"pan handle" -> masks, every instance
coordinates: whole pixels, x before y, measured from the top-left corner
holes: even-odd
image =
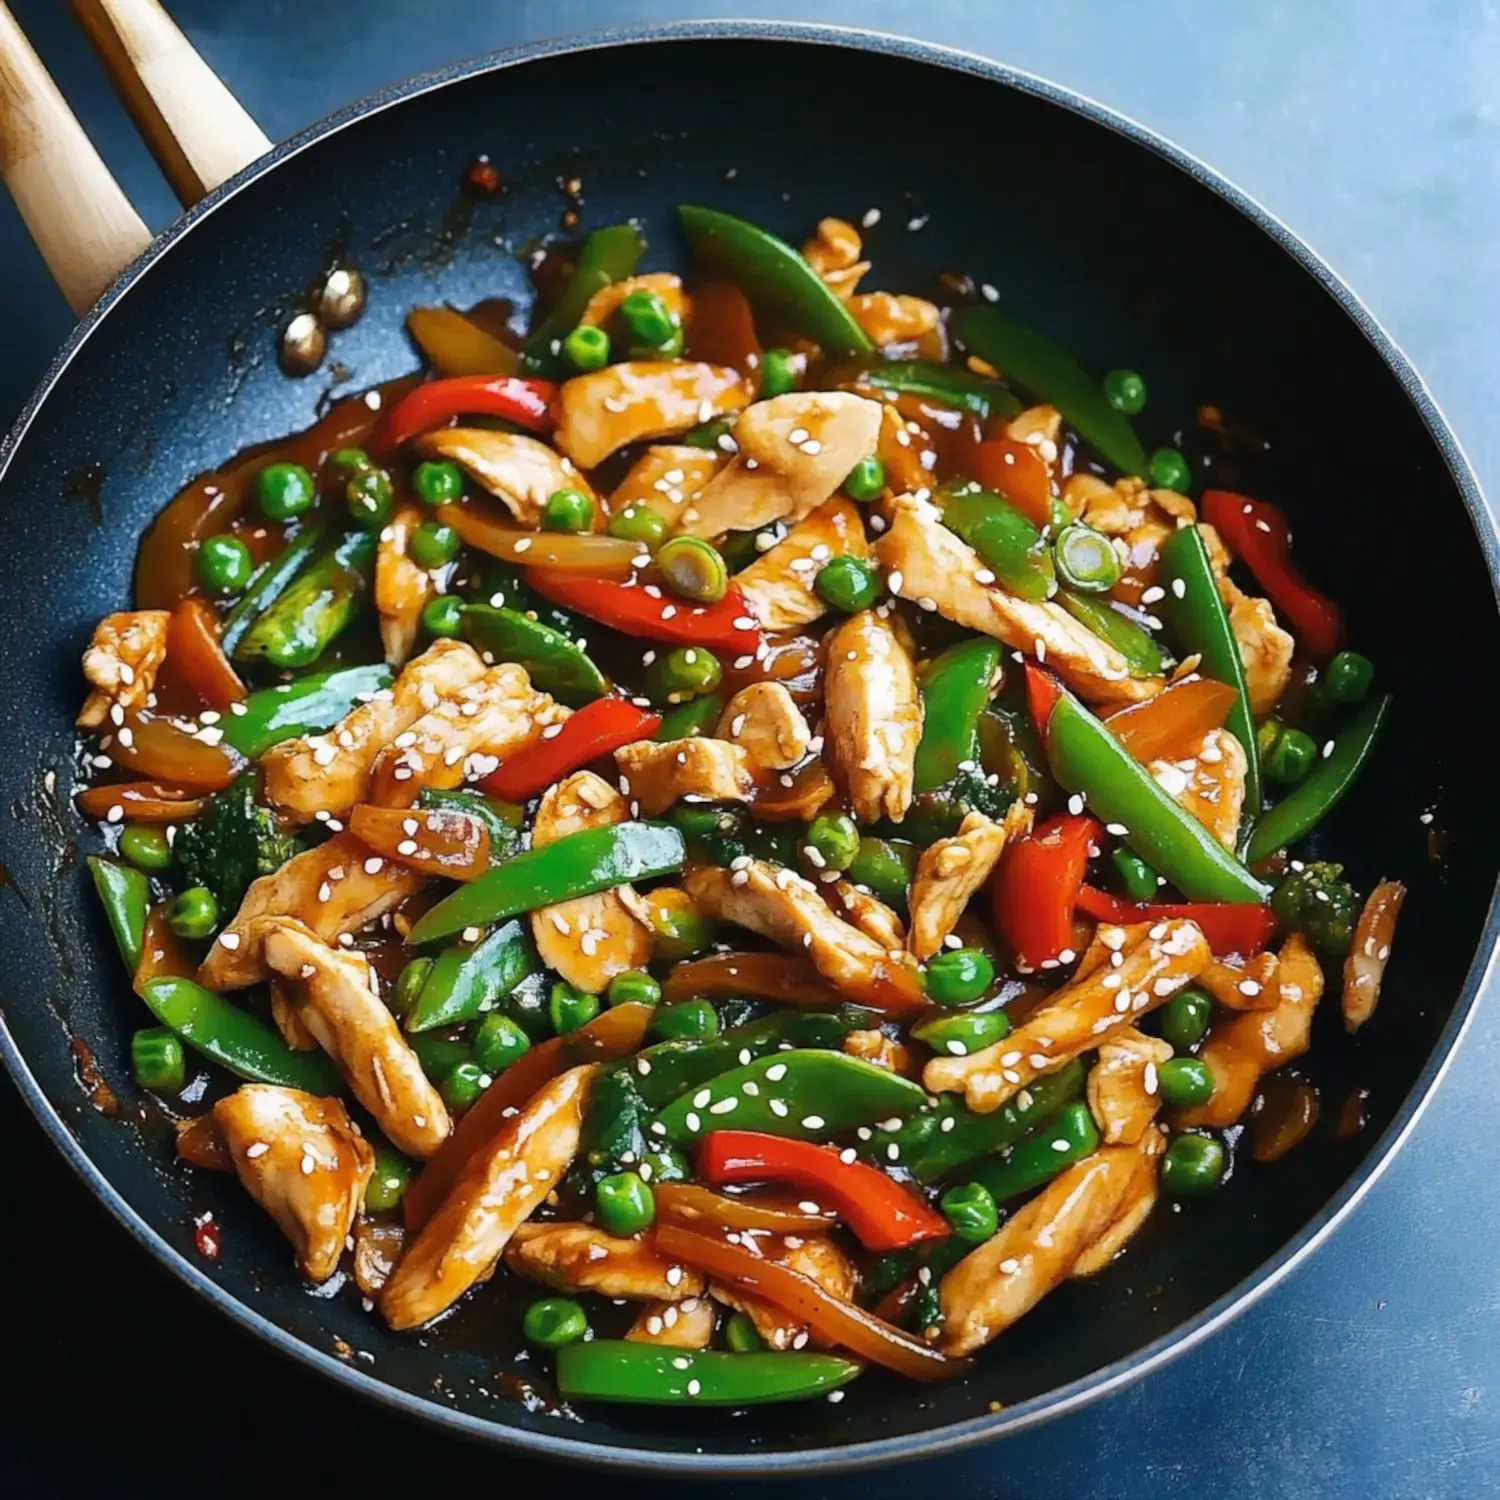
[[[87,311],[121,270],[146,249],[152,237],[89,140],[7,6],[0,0],[0,173],[58,285],[77,314]]]
[[[71,0],[71,8],[99,53],[121,97],[179,200],[188,208],[269,150],[272,144],[156,0]]]

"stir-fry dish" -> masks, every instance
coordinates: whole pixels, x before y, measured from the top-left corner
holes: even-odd
[[[1307,1049],[1324,989],[1338,989],[1349,1034],[1374,1014],[1405,889],[1385,880],[1366,896],[1303,846],[1369,760],[1389,704],[1331,602],[1297,572],[1284,515],[1262,499],[1194,486],[1182,453],[1140,442],[1146,383],[1127,369],[1096,379],[1052,340],[1001,312],[995,290],[946,275],[941,300],[866,290],[861,232],[831,217],[800,250],[725,212],[681,208],[695,276],[641,270],[642,233],[619,224],[538,257],[530,333],[509,307],[415,309],[408,326],[431,371],[338,403],[315,428],[193,482],[142,539],[134,608],[101,621],[85,654],[81,807],[104,839],[91,873],[143,1013],[130,1047],[134,1078],[180,1121],[177,1152],[190,1169],[233,1173],[285,1234],[309,1282],[345,1275],[392,1330],[422,1330],[496,1278],[535,1285],[517,1340],[568,1400],[739,1405],[843,1393],[873,1363],[923,1381],[947,1378],[1061,1284],[1108,1267],[1164,1197],[1208,1196],[1232,1171],[1259,1172],[1312,1129],[1317,1094],[1273,1085]]]

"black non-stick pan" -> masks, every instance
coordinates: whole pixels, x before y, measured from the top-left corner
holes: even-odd
[[[50,1135],[124,1227],[216,1307],[280,1349],[377,1400],[455,1430],[550,1455],[697,1472],[872,1464],[952,1448],[1036,1422],[1144,1374],[1262,1293],[1346,1216],[1414,1123],[1458,1041],[1494,948],[1500,810],[1491,769],[1500,750],[1500,631],[1495,602],[1496,538],[1460,449],[1410,366],[1344,285],[1274,219],[1196,161],[1102,108],[996,64],[903,41],[809,28],[703,24],[542,45],[480,59],[373,97],[277,148],[215,192],[149,248],[82,322],[0,452],[0,803],[0,1008],[7,1065]],[[870,1373],[842,1401],[725,1415],[617,1407],[577,1420],[519,1396],[537,1368],[516,1350],[516,1298],[498,1281],[423,1337],[390,1334],[347,1290],[313,1296],[299,1283],[280,1235],[234,1181],[173,1166],[167,1122],[129,1083],[125,1045],[140,1016],[85,887],[85,829],[69,808],[80,651],[99,616],[126,603],[137,534],[183,481],[252,443],[311,423],[342,365],[354,390],[414,368],[401,320],[412,303],[527,296],[524,249],[558,230],[578,178],[585,226],[638,217],[652,241],[650,265],[687,267],[672,211],[681,200],[722,205],[797,240],[821,215],[882,213],[867,239],[879,285],[921,292],[946,271],[994,284],[1004,306],[1056,335],[1096,371],[1129,364],[1149,380],[1148,439],[1181,444],[1209,476],[1276,500],[1295,517],[1299,561],[1349,605],[1353,634],[1397,695],[1394,722],[1378,761],[1327,832],[1361,884],[1396,874],[1412,886],[1379,1016],[1352,1044],[1326,1014],[1307,1068],[1324,1104],[1314,1135],[1273,1168],[1245,1164],[1213,1199],[1164,1210],[1106,1275],[1059,1289],[985,1354],[967,1380],[929,1389]],[[370,277],[370,308],[317,377],[288,379],[274,359],[279,320],[332,252],[349,256]],[[80,1082],[74,1040],[83,1040],[122,1102],[122,1118],[96,1112]],[[505,193],[475,204],[457,193],[464,168],[485,152],[501,172]],[[223,1238],[216,1263],[195,1249],[195,1221],[211,1212]],[[1209,404],[1232,420],[1233,445],[1207,435],[1194,415]],[[1362,1129],[1344,1102],[1367,1090]]]

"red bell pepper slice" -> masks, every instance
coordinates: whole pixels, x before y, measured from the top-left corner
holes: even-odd
[[[1072,918],[1090,854],[1102,832],[1099,821],[1084,815],[1059,814],[1045,821],[1030,835],[1006,848],[992,888],[994,914],[997,927],[1022,966],[1030,970],[1054,961],[1072,947]]]
[[[763,1181],[780,1182],[818,1192],[821,1201],[833,1204],[865,1247],[879,1251],[901,1250],[925,1241],[946,1238],[951,1231],[946,1219],[877,1168],[858,1161],[845,1161],[837,1148],[745,1130],[712,1131],[702,1141],[696,1158],[700,1176],[716,1186]]]
[[[1084,884],[1078,892],[1076,909],[1098,920],[1124,925],[1182,919],[1189,920],[1198,925],[1214,954],[1221,957],[1233,954],[1249,956],[1262,950],[1271,940],[1278,926],[1270,908],[1252,904],[1224,903],[1134,904],[1112,894]]]
[[[764,640],[739,588],[731,584],[723,599],[711,605],[693,605],[656,585],[634,581],[623,583],[552,569],[527,569],[526,581],[545,598],[634,637],[674,644],[697,645],[737,657],[759,655]]]
[[[1230,491],[1209,490],[1202,495],[1202,518],[1215,528],[1233,554],[1246,564],[1276,609],[1289,621],[1305,650],[1317,660],[1326,660],[1338,650],[1344,635],[1342,616],[1336,605],[1306,582],[1291,561],[1291,532],[1287,519],[1277,507]]]
[[[421,384],[400,400],[387,414],[376,439],[377,452],[389,454],[413,438],[463,415],[477,414],[500,417],[535,432],[548,432],[556,425],[551,406],[558,388],[550,381],[506,375],[470,375],[436,380]]]
[[[522,803],[587,764],[628,744],[653,737],[661,725],[661,716],[641,709],[622,698],[604,697],[587,704],[566,720],[557,734],[536,741],[517,752],[481,781],[481,789],[506,801]]]
[[[1061,688],[1053,675],[1028,662],[1025,668],[1026,689],[1029,709],[1037,732],[1045,744],[1047,730],[1052,712],[1061,695]]]
[[[1032,445],[1000,433],[985,439],[957,457],[957,468],[988,490],[998,493],[1040,528],[1048,525],[1051,519],[1052,488],[1050,474],[1046,464]]]

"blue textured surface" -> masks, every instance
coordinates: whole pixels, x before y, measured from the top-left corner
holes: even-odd
[[[761,5],[761,14],[885,27],[989,53],[1105,100],[1210,160],[1295,227],[1352,282],[1425,372],[1493,495],[1500,492],[1500,435],[1491,334],[1500,293],[1500,141],[1485,89],[1500,72],[1500,18],[1488,4],[1396,4],[1240,5],[1232,16],[1189,4],[1054,3],[1048,7],[867,0],[864,5]],[[1500,1052],[1491,1004],[1482,1008],[1453,1072],[1407,1149],[1326,1251],[1218,1338],[1106,1404],[962,1460],[802,1487],[805,1495],[916,1494],[940,1483],[962,1495],[1447,1495],[1500,1489],[1500,1417],[1495,1413],[1500,1291],[1494,1252],[1500,1201],[1489,1159]],[[274,1433],[328,1434],[317,1447],[340,1483],[556,1483],[558,1478],[511,1457],[475,1452],[355,1408],[216,1324],[107,1225],[7,1093],[4,1120],[17,1133],[0,1253],[12,1290],[11,1348],[36,1350],[30,1375],[6,1406],[6,1470],[36,1492],[63,1493],[110,1475],[117,1490],[134,1493],[154,1477],[208,1475],[229,1413],[258,1407],[266,1443],[235,1442],[231,1463],[247,1481],[294,1477],[276,1458]],[[475,4],[317,1],[253,6],[240,0],[175,0],[174,13],[272,136],[283,135],[357,94],[416,70],[510,42],[587,26],[732,10],[704,4]],[[174,205],[55,0],[15,0],[15,8],[143,213],[159,227]],[[0,203],[1,423],[19,404],[69,323],[8,206]],[[223,1372],[222,1383],[183,1375],[194,1355]],[[56,1441],[58,1411],[72,1409],[66,1452]],[[1137,225],[1119,231],[1170,235],[1171,225]]]

